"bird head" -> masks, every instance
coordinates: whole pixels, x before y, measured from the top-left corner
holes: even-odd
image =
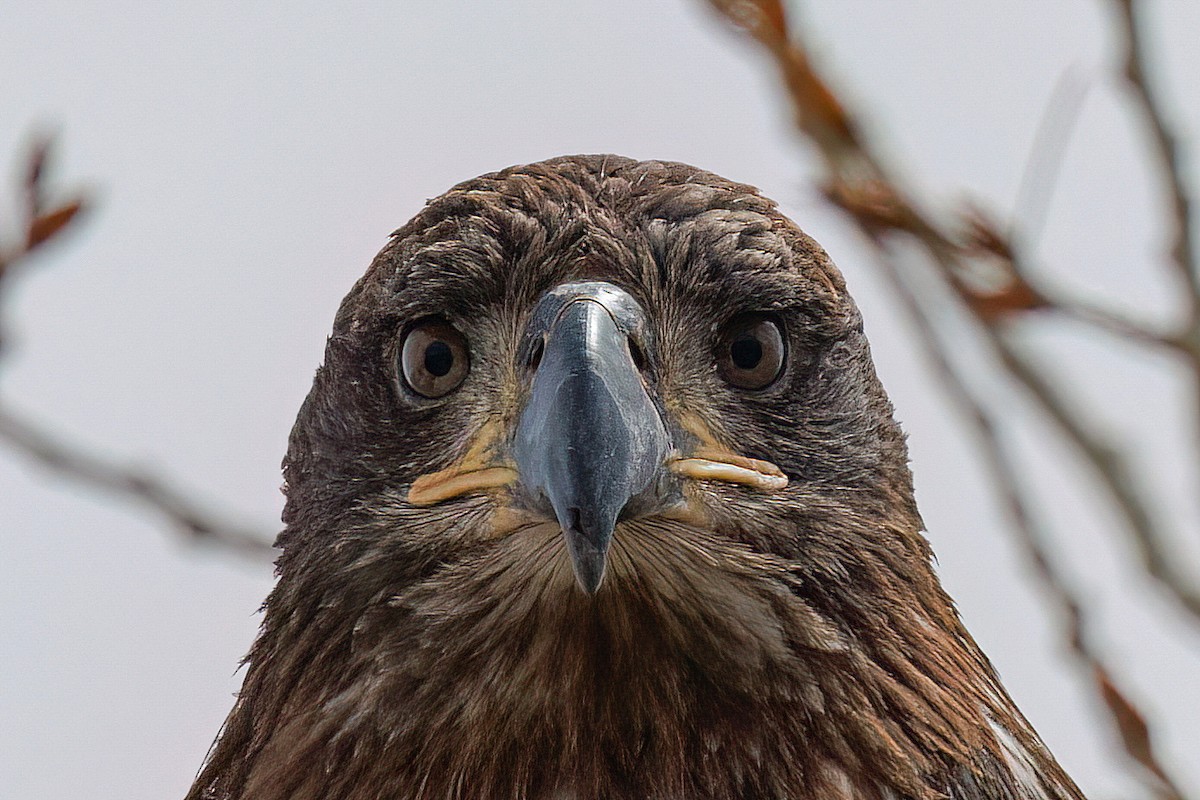
[[[1077,797],[1007,696],[934,576],[913,495],[904,440],[874,369],[858,311],[826,253],[755,189],[682,164],[580,155],[505,170],[462,183],[434,200],[397,232],[346,298],[289,442],[279,576],[237,705],[192,794],[196,798],[345,797]]]
[[[554,574],[569,566],[579,591],[594,595],[608,582],[613,592],[647,554],[635,554],[642,540],[681,537],[793,560],[822,516],[852,511],[922,546],[903,439],[873,368],[861,320],[839,274],[820,247],[753,189],[680,165],[597,157],[562,159],[485,176],[439,197],[396,235],[341,307],[323,366],[297,423],[286,465],[289,525],[304,549],[324,548],[321,529],[340,531],[376,522],[417,539],[445,565],[459,553],[520,538],[535,550],[552,533],[542,566]],[[453,520],[443,535],[430,520]]]

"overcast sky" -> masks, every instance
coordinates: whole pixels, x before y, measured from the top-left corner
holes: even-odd
[[[60,185],[94,189],[98,206],[80,228],[32,264],[2,299],[7,351],[0,388],[6,401],[88,446],[173,475],[236,519],[274,532],[281,504],[279,462],[338,303],[391,232],[449,185],[486,171],[566,153],[600,152],[685,161],[760,187],[832,253],[864,312],[877,363],[910,438],[918,496],[946,585],[1017,701],[1070,772],[1093,797],[1116,797],[1131,786],[1113,738],[1066,656],[1059,624],[1029,581],[961,431],[853,231],[811,189],[817,163],[794,138],[769,65],[694,2],[633,0],[594,2],[161,3],[0,0],[0,154],[6,180],[0,208],[10,212],[19,151],[29,132],[51,125],[61,133]],[[183,545],[142,511],[69,486],[0,451],[0,784],[6,797],[147,800],[183,795],[229,707],[271,578],[269,565]],[[1004,217],[1012,213],[1034,133],[1059,78],[1069,68],[1090,85],[1035,254],[1053,280],[1085,296],[1150,316],[1173,309],[1156,218],[1158,193],[1143,167],[1141,130],[1129,120],[1127,98],[1109,77],[1113,60],[1106,5],[1098,0],[986,3],[823,0],[802,6],[815,50],[849,98],[871,108],[872,131],[913,181],[946,205],[970,197]],[[1045,514],[1058,524],[1055,550],[1099,615],[1097,632],[1134,697],[1145,703],[1173,768],[1200,788],[1200,638],[1132,568],[1101,510],[1077,484],[1074,460],[1027,419],[1015,429]],[[1194,465],[1183,461],[1185,401],[1169,364],[1072,328],[1045,326],[1032,337],[1105,425],[1143,442],[1137,466],[1190,540],[1189,558],[1198,552]],[[1153,2],[1157,72],[1182,130],[1200,131],[1200,6],[1183,0]]]

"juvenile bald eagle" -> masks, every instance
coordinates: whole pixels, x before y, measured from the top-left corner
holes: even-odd
[[[938,583],[914,499],[904,440],[873,367],[859,314],[828,255],[756,190],[683,164],[580,155],[504,170],[457,185],[397,231],[343,303],[284,461],[287,496],[277,578],[240,695],[189,796],[195,800],[400,800],[424,798],[608,800],[1081,798],[1014,705]]]

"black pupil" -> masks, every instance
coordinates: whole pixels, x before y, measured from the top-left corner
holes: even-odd
[[[449,345],[443,341],[434,341],[426,348],[424,356],[424,367],[427,372],[436,377],[445,377],[453,367],[454,355]]]
[[[742,334],[732,341],[730,348],[731,359],[735,366],[743,370],[751,370],[757,367],[763,358],[763,348],[761,342],[751,334]]]

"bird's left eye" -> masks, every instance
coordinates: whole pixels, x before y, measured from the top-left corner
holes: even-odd
[[[443,320],[434,318],[417,323],[406,333],[401,347],[400,360],[401,372],[404,384],[418,395],[428,398],[442,397],[457,388],[464,380],[469,370],[469,352],[466,338],[455,328]]]
[[[740,388],[755,390],[765,388],[774,382],[782,372],[786,357],[786,347],[780,324],[773,316],[755,313],[736,316],[725,328],[718,342],[716,355],[718,368],[727,382]]]

